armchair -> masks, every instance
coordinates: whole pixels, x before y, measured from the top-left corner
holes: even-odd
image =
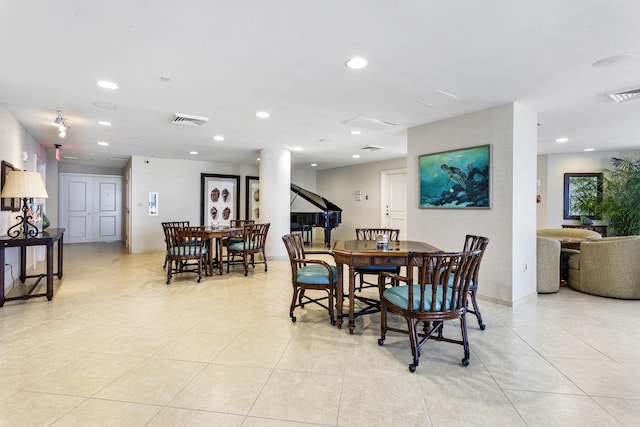
[[[416,284],[411,278],[382,272],[378,278],[381,297],[381,338],[377,341],[381,347],[384,343],[387,331],[394,331],[408,334],[414,363],[409,364],[409,372],[415,372],[420,358],[422,346],[430,339],[463,345],[464,355],[461,363],[466,367],[469,363],[470,352],[466,324],[467,305],[469,289],[482,254],[481,248],[476,250],[458,253],[433,253],[425,254],[418,263],[419,269],[419,276]],[[458,340],[443,336],[445,321],[460,320],[462,338]],[[404,329],[388,326],[387,321],[388,313],[393,313],[404,318],[408,328]],[[406,284],[385,289],[385,279],[397,280]],[[410,255],[407,269],[411,271],[415,259]],[[420,333],[418,325],[424,323],[424,329]]]
[[[321,259],[311,259],[307,258],[307,254],[331,254],[331,252],[325,250],[313,251],[306,251],[304,247],[304,242],[301,233],[287,234],[282,237],[284,243],[291,263],[291,273],[293,293],[290,309],[290,317],[293,323],[297,321],[293,311],[297,307],[304,307],[305,303],[314,303],[328,310],[331,324],[335,326],[334,307],[334,298],[338,275],[337,267],[329,264]],[[311,298],[304,294],[306,290],[323,291],[328,295],[317,298]],[[323,304],[323,300],[327,300],[327,305]]]
[[[578,291],[601,296],[625,299],[640,299],[640,264],[638,260],[640,256],[640,236],[620,236],[618,237],[607,237],[581,243],[579,254],[572,255],[569,259],[569,286]]]
[[[558,292],[560,285],[560,258],[561,248],[559,240],[537,236],[536,241],[537,266],[536,270],[537,286],[537,293],[549,293]]]

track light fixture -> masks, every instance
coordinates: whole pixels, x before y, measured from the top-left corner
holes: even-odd
[[[59,135],[60,138],[64,138],[66,135],[66,131],[71,128],[67,125],[67,124],[65,119],[60,108],[57,108],[57,116],[54,122],[58,127]]]

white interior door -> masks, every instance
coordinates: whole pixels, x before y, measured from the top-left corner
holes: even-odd
[[[86,175],[75,174],[61,174],[60,191],[60,216],[62,227],[66,228],[65,243],[75,243],[118,241],[122,239],[122,178],[118,176]]]
[[[395,228],[400,229],[400,239],[407,239],[407,223],[406,219],[407,203],[407,174],[406,169],[382,171],[382,183],[381,187],[383,193],[381,198],[382,202],[382,218],[381,222],[385,228]]]

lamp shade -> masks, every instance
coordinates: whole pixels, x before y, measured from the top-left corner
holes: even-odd
[[[13,198],[48,198],[48,194],[40,174],[37,172],[21,171],[10,171],[0,194],[0,197]]]

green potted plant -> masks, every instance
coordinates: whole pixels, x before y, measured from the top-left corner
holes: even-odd
[[[640,159],[626,158],[612,158],[613,169],[604,169],[604,184],[603,201],[597,206],[609,224],[615,231],[616,235],[640,235]]]

